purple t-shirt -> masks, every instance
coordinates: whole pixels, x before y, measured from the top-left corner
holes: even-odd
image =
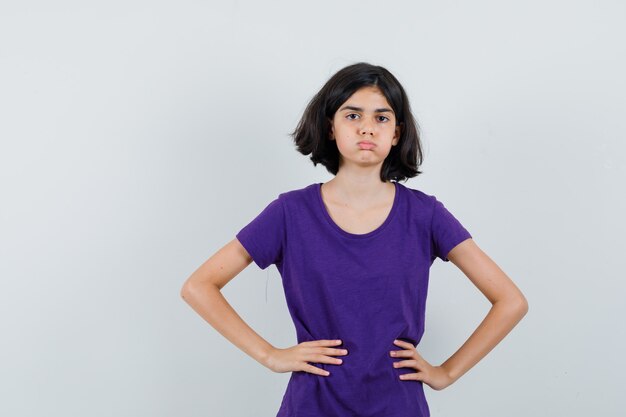
[[[301,371],[292,372],[277,417],[428,417],[430,413],[421,381],[399,379],[400,374],[418,372],[411,368],[393,368],[392,363],[404,359],[390,357],[389,351],[403,349],[392,342],[397,338],[418,345],[424,331],[425,308],[430,267],[437,257],[447,262],[447,255],[453,247],[472,236],[435,196],[395,183],[395,195],[391,211],[382,225],[367,234],[352,234],[340,228],[330,216],[321,197],[321,183],[314,183],[303,188],[282,193],[267,205],[262,212],[235,235],[261,270],[275,264],[281,275],[288,308],[296,329],[297,343],[322,339],[341,339],[343,344],[329,347],[347,349],[349,354],[341,356],[342,364],[310,363],[331,373],[328,377]]]

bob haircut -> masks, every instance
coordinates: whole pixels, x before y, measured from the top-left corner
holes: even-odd
[[[295,130],[290,134],[295,142],[297,151],[305,155],[311,154],[310,158],[315,167],[319,162],[333,175],[337,175],[341,156],[335,141],[330,139],[331,123],[338,108],[353,94],[362,87],[373,86],[379,88],[395,112],[396,124],[400,126],[401,134],[398,143],[390,148],[390,153],[384,161],[380,173],[381,181],[386,182],[390,180],[405,181],[422,173],[418,168],[422,164],[423,154],[418,124],[412,114],[408,98],[401,84],[387,69],[364,62],[360,62],[345,67],[334,74],[308,104]]]

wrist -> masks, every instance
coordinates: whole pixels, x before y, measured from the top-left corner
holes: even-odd
[[[457,378],[456,373],[455,375],[454,371],[444,364],[443,363],[440,367],[445,373],[447,376],[451,384],[455,382],[456,382]]]
[[[274,346],[270,345],[268,345],[261,351],[261,355],[259,359],[259,362],[266,367],[271,369],[271,362],[272,354],[275,350]]]

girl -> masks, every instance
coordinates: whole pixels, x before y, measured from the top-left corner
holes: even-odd
[[[452,384],[492,350],[527,313],[528,301],[507,275],[479,248],[468,231],[435,196],[402,185],[399,181],[418,176],[422,155],[419,133],[404,88],[386,68],[358,62],[337,72],[312,99],[292,135],[299,152],[310,156],[314,165],[321,164],[335,176],[332,180],[285,192],[272,201],[226,245],[207,260],[186,281],[180,294],[188,304],[229,341],[274,372],[292,372],[277,417],[337,417],[356,416],[389,417],[430,416],[422,383],[438,391]],[[415,349],[422,338],[430,267],[437,257],[446,262],[452,261],[494,305],[469,339],[442,365],[432,365]],[[288,307],[296,329],[298,344],[284,349],[271,345],[244,322],[219,291],[253,261],[263,270],[274,263],[280,272]]]

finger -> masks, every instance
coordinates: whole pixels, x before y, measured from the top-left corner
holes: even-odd
[[[308,362],[319,363],[336,364],[340,364],[343,362],[342,359],[338,358],[330,357],[325,355],[319,354],[307,354],[304,359]]]
[[[409,367],[413,369],[420,370],[419,365],[419,363],[415,360],[403,360],[399,361],[393,362],[392,366],[396,368],[400,368]]]
[[[415,358],[419,361],[423,361],[423,359],[419,352],[415,349],[414,351],[413,349],[413,354]]]
[[[424,374],[423,372],[420,372],[416,373],[410,373],[398,375],[401,380],[410,380],[423,381]]]
[[[415,347],[414,345],[408,342],[403,341],[395,338],[394,343],[395,344],[406,349],[414,349]]]
[[[395,351],[390,351],[390,355],[393,357],[414,357],[414,351],[410,350],[397,350]]]
[[[318,353],[326,355],[347,355],[348,351],[346,349],[326,348],[316,348],[315,352],[312,353]]]
[[[331,373],[327,371],[309,364],[305,364],[305,365],[303,370],[310,373],[323,376],[327,376]]]
[[[322,340],[317,340],[302,342],[302,344],[309,346],[334,346],[339,345],[343,342],[340,340],[334,340],[320,339]]]

